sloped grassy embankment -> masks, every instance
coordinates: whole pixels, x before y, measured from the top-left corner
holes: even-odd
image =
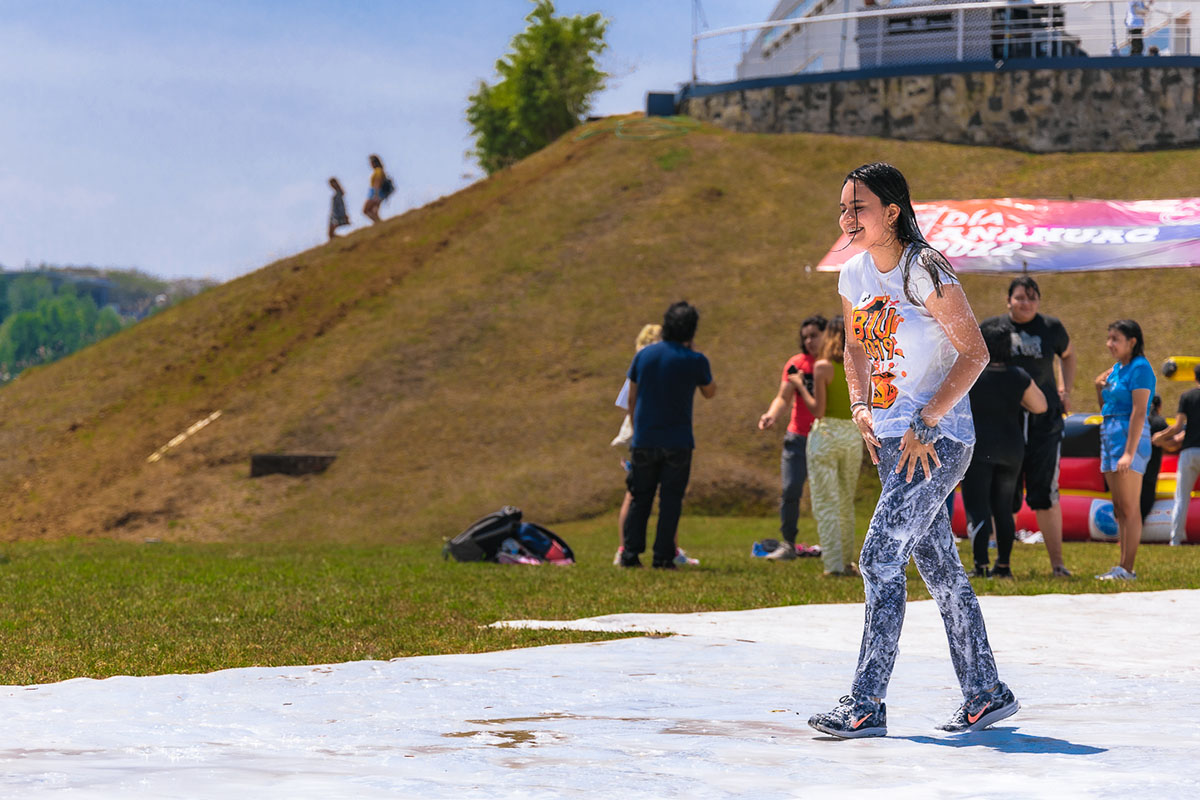
[[[753,425],[773,394],[780,364],[794,351],[797,323],[811,311],[836,312],[835,276],[808,271],[834,240],[837,190],[845,171],[868,160],[889,160],[907,172],[918,200],[999,196],[1137,198],[1189,196],[1200,183],[1196,153],[1030,155],[994,149],[811,135],[737,135],[704,126],[681,138],[631,143],[601,131],[582,138],[574,133],[524,162],[452,196],[223,285],[61,362],[30,371],[0,393],[0,536],[10,539],[74,536],[188,540],[439,541],[482,513],[512,502],[542,523],[582,518],[610,509],[620,500],[621,474],[608,443],[620,420],[612,405],[641,323],[657,320],[669,301],[686,297],[703,311],[697,346],[710,356],[721,391],[714,401],[697,403],[698,453],[689,503],[693,512],[768,513],[776,491],[778,433],[758,434]],[[1095,408],[1091,378],[1106,365],[1103,335],[1108,321],[1125,315],[1142,321],[1153,360],[1198,346],[1195,269],[1045,276],[1045,311],[1064,318],[1080,355],[1076,406]],[[248,479],[249,453],[281,450],[336,451],[337,463],[320,477]],[[966,276],[964,284],[979,315],[1002,312],[1008,276]],[[181,430],[219,409],[224,415],[155,464],[146,457]],[[1185,384],[1163,385],[1169,409]]]

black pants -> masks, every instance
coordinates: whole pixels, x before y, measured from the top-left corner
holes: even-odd
[[[1136,28],[1129,28],[1128,31],[1130,38],[1130,55],[1133,56],[1141,55],[1143,52],[1143,36],[1144,28],[1140,27]]]
[[[654,562],[671,562],[676,554],[676,534],[681,512],[683,497],[689,481],[692,456],[692,449],[631,448],[631,468],[626,480],[632,499],[623,530],[624,553],[629,557],[640,555],[646,548],[646,531],[655,494],[659,494],[659,514],[653,552]]]
[[[1141,515],[1143,522],[1152,509],[1156,499],[1157,478],[1161,470],[1162,452],[1159,448],[1152,448],[1152,454],[1143,477],[1143,482],[1140,497],[1140,507]]]
[[[993,531],[993,519],[997,543],[997,564],[1008,564],[1015,536],[1015,527],[1011,511],[1011,504],[1021,467],[1019,462],[1012,463],[994,462],[981,457],[974,459],[967,470],[962,482],[962,495],[968,523],[968,529],[972,537],[974,560],[976,565],[988,565],[988,544]]]

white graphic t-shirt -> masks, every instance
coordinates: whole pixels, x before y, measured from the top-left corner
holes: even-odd
[[[838,292],[848,300],[853,310],[848,332],[864,346],[871,366],[873,421],[878,438],[901,437],[909,427],[914,411],[925,406],[940,387],[959,354],[942,328],[924,306],[924,300],[934,293],[934,286],[924,267],[914,260],[909,271],[911,294],[922,301],[918,306],[909,302],[904,291],[901,265],[886,273],[880,273],[868,251],[849,260],[841,269]],[[964,396],[938,423],[943,435],[967,445],[974,445],[975,435],[968,396]],[[942,276],[943,286],[960,283],[954,277]],[[901,258],[901,263],[911,255],[907,249]]]

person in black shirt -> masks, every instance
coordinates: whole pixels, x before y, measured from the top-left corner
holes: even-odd
[[[1016,527],[1009,510],[1024,457],[1023,429],[1024,411],[1039,415],[1047,410],[1046,396],[1025,370],[1010,364],[1014,329],[1006,318],[996,317],[981,323],[980,330],[989,352],[989,363],[969,392],[972,414],[975,423],[976,443],[971,462],[962,481],[963,500],[973,547],[975,576],[1011,577],[1010,556]],[[988,572],[988,547],[995,519],[997,557],[994,570]]]
[[[1144,474],[1140,498],[1140,504],[1141,516],[1144,522],[1153,507],[1156,497],[1157,480],[1161,467],[1163,452],[1163,448],[1154,442],[1154,437],[1158,432],[1166,429],[1168,425],[1161,413],[1162,405],[1162,398],[1158,395],[1154,395],[1151,401],[1148,417],[1152,445],[1151,454]]]
[[[1038,527],[1043,535],[1054,576],[1070,576],[1062,558],[1062,517],[1058,489],[1059,454],[1063,428],[1063,415],[1070,412],[1070,395],[1076,371],[1076,357],[1066,329],[1058,319],[1040,314],[1040,289],[1033,277],[1022,275],[1011,281],[1008,292],[1008,313],[1006,317],[1014,328],[1011,363],[1027,371],[1045,396],[1048,406],[1045,413],[1028,415],[1025,437],[1025,451],[1022,469],[1024,493],[1019,478],[1012,502],[1012,513],[1019,511],[1023,498],[1036,513]],[[1055,358],[1061,361],[1062,386],[1058,382],[1055,372]]]
[[[1193,370],[1197,386],[1183,394],[1180,399],[1175,421],[1172,425],[1157,434],[1158,444],[1169,450],[1168,444],[1178,439],[1178,433],[1183,432],[1176,473],[1176,488],[1172,520],[1172,534],[1170,542],[1172,546],[1180,545],[1187,541],[1186,521],[1192,491],[1200,474],[1200,365]]]

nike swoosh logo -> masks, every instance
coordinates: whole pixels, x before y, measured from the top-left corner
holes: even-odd
[[[867,714],[852,723],[851,730],[856,729],[862,725],[866,720],[870,718],[871,714]]]
[[[975,724],[983,714],[990,706],[990,701],[984,707],[979,710],[979,712],[973,715],[969,713],[967,715],[968,720],[970,724]]]

